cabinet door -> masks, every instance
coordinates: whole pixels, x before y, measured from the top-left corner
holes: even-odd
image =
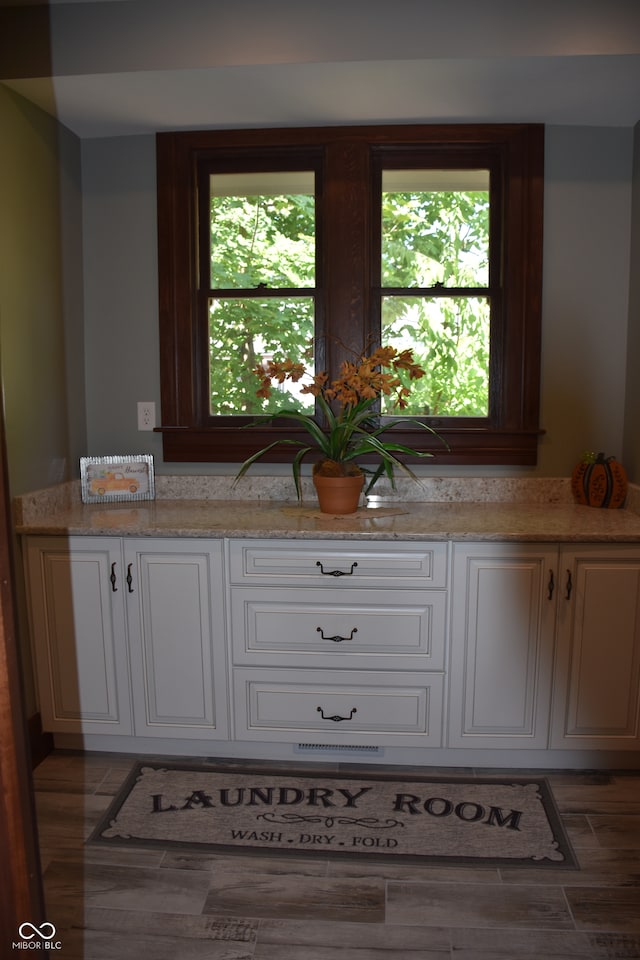
[[[561,552],[556,674],[555,678],[552,741],[552,747],[637,749],[639,744],[640,654],[640,553],[637,547],[591,545]]]
[[[135,733],[139,736],[217,739],[228,737],[222,555],[222,544],[218,541],[128,540],[124,545],[127,571],[127,612],[130,644]]]
[[[25,555],[32,635],[43,728],[48,731],[72,733],[131,734],[131,715],[128,666],[123,596],[124,587],[120,541],[109,538],[70,537],[28,538]]]
[[[557,549],[537,546],[477,543],[454,545],[450,689],[449,746],[479,747],[542,748],[547,747],[556,600]]]

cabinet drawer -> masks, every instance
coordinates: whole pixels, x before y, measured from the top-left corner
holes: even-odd
[[[441,588],[446,587],[448,543],[407,543],[385,546],[384,542],[366,543],[352,541],[291,541],[235,540],[230,542],[230,582],[237,584],[250,583],[303,584],[344,589],[357,585],[366,586],[424,587]]]
[[[294,670],[272,671],[238,667],[234,672],[236,738],[240,740],[261,740],[295,742],[312,738],[320,743],[389,744],[434,747],[442,744],[443,675],[371,672],[364,676],[356,671],[314,671]]]
[[[321,591],[311,589],[259,588],[232,588],[231,613],[234,663],[245,665],[316,666],[350,668],[444,670],[446,593],[442,591],[340,590],[330,599]]]

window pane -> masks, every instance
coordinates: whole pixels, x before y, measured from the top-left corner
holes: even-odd
[[[252,289],[262,284],[272,288],[295,287],[313,287],[315,282],[315,219],[314,172],[293,171],[232,174],[215,174],[210,177],[211,259],[211,288],[228,288]]]
[[[487,287],[489,278],[489,170],[384,170],[382,177],[382,285],[388,287],[430,287],[437,284],[453,287]]]
[[[212,299],[209,304],[209,359],[210,415],[251,415],[269,413],[287,405],[301,411],[314,412],[314,397],[300,394],[295,384],[275,385],[269,402],[255,396],[260,383],[252,371],[261,363],[270,359],[281,361],[289,357],[304,363],[311,377],[314,371],[313,345],[314,341],[314,298],[255,298]]]
[[[487,417],[489,410],[489,342],[490,310],[488,301],[483,298],[447,297],[439,298],[417,297],[384,297],[382,303],[382,343],[402,349],[411,349],[417,361],[426,371],[426,377],[411,383],[411,395],[404,415],[439,417],[460,416]],[[384,413],[394,413],[389,408]]]

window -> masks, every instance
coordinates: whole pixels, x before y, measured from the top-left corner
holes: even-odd
[[[252,371],[263,361],[291,356],[313,370],[316,273],[316,247],[315,172],[311,170],[272,171],[256,170],[251,173],[210,173],[208,186],[201,193],[201,221],[203,225],[200,289],[208,290],[209,412],[212,416],[242,416],[266,413],[284,404],[314,415],[314,401],[283,387],[269,402],[259,400],[256,393],[258,382]]]
[[[290,391],[266,403],[257,398],[253,367],[270,358],[304,360],[307,368],[337,373],[340,363],[381,343],[412,348],[427,373],[412,394],[407,423],[395,428],[400,443],[435,452],[439,463],[533,464],[537,460],[542,238],[543,128],[537,125],[473,126],[458,125],[189,132],[157,136],[161,371],[164,456],[167,461],[241,461],[272,439],[297,436],[290,422],[257,427],[255,419],[286,401],[309,412],[313,398]],[[448,441],[449,451],[411,420],[427,421]],[[273,460],[288,460],[287,447],[274,449]]]
[[[413,385],[407,414],[432,417],[489,416],[489,374],[491,317],[489,279],[490,245],[490,170],[381,169],[380,257],[375,260],[381,271],[379,316],[382,342],[402,349],[409,348],[428,375]]]

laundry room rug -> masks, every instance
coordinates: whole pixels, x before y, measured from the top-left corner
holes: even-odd
[[[543,777],[432,777],[391,771],[341,774],[306,769],[257,766],[239,771],[238,765],[146,762],[136,762],[123,787],[87,842],[197,849],[219,854],[237,852],[306,855],[328,858],[388,858],[393,861],[578,866],[563,828],[548,781]]]

